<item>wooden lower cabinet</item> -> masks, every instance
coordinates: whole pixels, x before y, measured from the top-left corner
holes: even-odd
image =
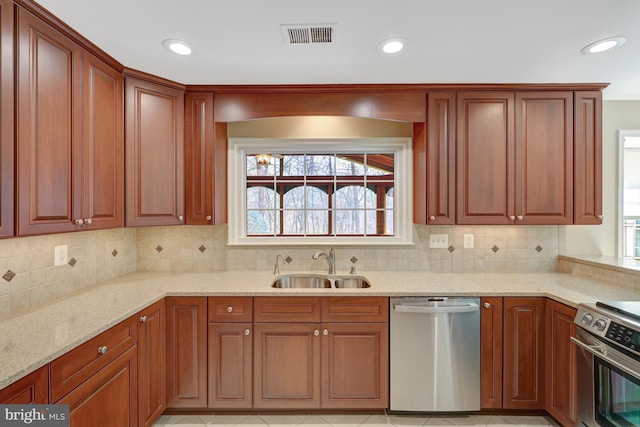
[[[165,300],[163,299],[138,313],[138,401],[139,427],[150,427],[166,408],[166,323]]]
[[[508,297],[504,300],[504,330],[503,343],[504,347],[503,358],[503,409],[545,409],[545,298],[541,297],[524,298]]]
[[[0,391],[0,404],[45,404],[49,403],[49,392],[48,394],[49,385],[48,381],[49,377],[49,367],[47,365],[42,367],[5,388]]]
[[[104,427],[133,427],[138,426],[137,403],[137,347],[133,346],[55,403],[69,405],[71,427],[99,426]]]
[[[493,409],[502,408],[503,402],[503,297],[483,297],[481,300],[481,409]]]
[[[575,426],[577,422],[577,399],[576,349],[569,339],[576,334],[576,327],[573,321],[576,314],[576,309],[555,301],[547,299],[546,304],[546,393],[545,410],[565,427]]]
[[[203,408],[207,406],[207,297],[168,297],[166,301],[167,323],[167,408]]]
[[[323,324],[322,335],[322,360],[321,364],[322,382],[321,407],[326,408],[356,408],[360,409],[369,408],[387,408],[389,404],[389,361],[388,350],[389,346],[388,323],[345,323]]]
[[[255,323],[254,328],[255,333],[254,342],[254,408],[276,408],[280,409],[299,408],[311,409],[320,407],[320,353],[321,349],[320,324],[283,323],[263,324]]]
[[[212,408],[252,408],[253,377],[252,372],[253,348],[252,323],[209,323],[208,328],[208,406]]]

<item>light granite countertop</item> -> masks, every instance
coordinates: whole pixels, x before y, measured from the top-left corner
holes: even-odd
[[[561,273],[521,272],[489,273],[451,273],[376,271],[360,273],[368,278],[372,287],[365,289],[274,289],[269,286],[275,277],[268,272],[244,271],[225,271],[212,273],[133,273],[57,300],[0,318],[0,389],[6,386],[166,296],[544,296],[572,306],[582,302],[594,302],[598,300],[640,300],[640,289],[614,286]],[[283,271],[283,274],[304,273]]]

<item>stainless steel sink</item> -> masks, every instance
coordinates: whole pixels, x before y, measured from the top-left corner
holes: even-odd
[[[335,279],[335,288],[367,288],[372,287],[368,281],[365,277],[359,276],[341,276]]]
[[[275,288],[331,288],[331,281],[326,276],[320,275],[284,275],[275,279],[271,286]]]
[[[277,277],[272,283],[270,287],[277,288],[363,288],[367,288],[371,287],[369,282],[364,276],[334,276],[307,274],[291,274]]]

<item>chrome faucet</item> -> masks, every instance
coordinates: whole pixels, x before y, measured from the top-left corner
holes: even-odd
[[[273,274],[275,275],[280,274],[279,268],[278,259],[281,259],[284,266],[285,261],[287,264],[291,263],[292,259],[289,255],[285,258],[280,254],[278,254],[275,259],[274,265],[274,269]]]
[[[331,247],[328,256],[326,253],[319,251],[312,255],[312,259],[316,260],[322,257],[327,261],[329,267],[329,271],[328,274],[330,275],[334,275],[336,274],[335,265],[335,251],[333,247]]]

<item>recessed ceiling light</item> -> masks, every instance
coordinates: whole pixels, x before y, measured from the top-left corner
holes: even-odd
[[[163,47],[177,54],[182,55],[189,55],[192,53],[192,49],[190,45],[182,40],[172,39],[167,39],[162,42]]]
[[[407,42],[406,39],[395,37],[397,38],[392,38],[382,41],[378,46],[378,50],[385,53],[389,54],[396,53],[402,50]]]
[[[603,52],[621,46],[626,40],[626,38],[621,36],[616,36],[603,39],[592,43],[584,47],[581,51],[581,53],[586,54],[590,54]]]

